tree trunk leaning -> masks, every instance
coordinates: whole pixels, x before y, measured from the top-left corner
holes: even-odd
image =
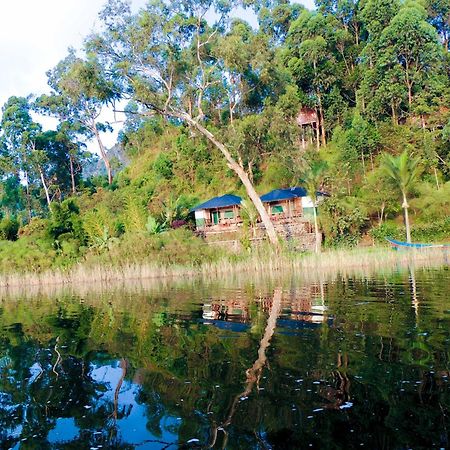
[[[199,123],[191,118],[184,116],[185,120],[193,126],[204,136],[219,149],[226,159],[229,167],[237,174],[246,189],[248,195],[258,212],[260,216],[270,242],[277,250],[280,245],[276,231],[272,222],[260,198],[256,192],[246,172],[231,155],[227,148],[215,138],[213,134]]]
[[[42,184],[45,192],[47,204],[50,207],[51,202],[49,194],[49,190],[45,181],[44,175],[42,169],[39,168],[39,171]]]
[[[112,183],[112,171],[111,166],[106,153],[106,150],[101,139],[100,134],[96,125],[94,123],[93,128],[93,129],[99,148],[101,157],[104,163],[105,167],[107,171],[108,181],[109,185],[113,184]]]

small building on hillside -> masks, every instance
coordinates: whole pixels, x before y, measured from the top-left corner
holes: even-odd
[[[280,221],[290,221],[301,218],[309,220],[313,218],[313,212],[314,204],[311,198],[303,187],[292,187],[290,188],[274,190],[262,196],[261,199],[266,206],[267,211],[273,220]],[[318,195],[323,196],[327,194],[319,192],[318,191]]]
[[[315,236],[313,229],[313,203],[306,190],[300,186],[283,189],[276,189],[262,196],[261,199],[279,235],[288,241],[296,241],[295,247],[303,249],[314,248]],[[241,197],[233,195],[225,195],[220,197],[216,197],[196,206],[190,211],[194,211],[197,232],[205,237],[208,243],[220,244],[227,246],[231,241],[236,249],[242,236],[243,222],[241,215]],[[257,223],[251,225],[251,235],[250,240],[257,242],[265,239],[265,227],[259,218]],[[317,193],[321,195],[327,194]]]
[[[303,214],[302,198],[307,196],[306,190],[300,187],[292,187],[294,188],[280,189],[276,189],[261,196],[261,200],[265,204],[267,212],[271,218],[275,220],[292,219],[304,216]]]
[[[309,125],[313,125],[317,123],[318,121],[318,116],[316,110],[311,108],[306,107],[302,107],[304,108],[301,108],[297,116],[296,121],[298,125],[302,126]]]
[[[241,223],[240,212],[241,197],[234,195],[229,194],[213,198],[203,203],[198,205],[190,210],[194,212],[196,225],[197,230],[202,231],[220,232],[221,231],[226,232],[237,228],[237,225]]]
[[[297,124],[300,126],[301,130],[302,148],[306,150],[307,143],[312,144],[315,139],[316,141],[316,145],[319,146],[319,118],[316,110],[308,107],[302,107],[299,112],[296,119]]]

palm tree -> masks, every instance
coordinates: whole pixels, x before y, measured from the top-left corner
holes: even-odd
[[[419,173],[419,166],[420,158],[410,158],[406,150],[402,154],[396,157],[388,154],[383,154],[382,165],[383,169],[387,175],[398,189],[400,190],[403,200],[402,207],[404,210],[404,218],[406,230],[407,242],[411,243],[411,237],[408,210],[409,206],[407,198],[412,186],[418,177]]]
[[[323,161],[316,161],[311,163],[308,170],[303,177],[303,183],[313,204],[313,211],[315,234],[315,252],[318,253],[320,252],[320,236],[317,217],[317,192],[320,188],[322,184],[324,176],[324,172],[327,166]]]

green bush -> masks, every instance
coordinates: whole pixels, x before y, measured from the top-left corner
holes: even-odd
[[[319,219],[325,235],[325,246],[330,247],[345,246],[352,247],[357,245],[367,222],[367,218],[362,210],[358,205],[358,199],[354,198],[343,198],[329,197],[319,207]]]
[[[399,240],[403,239],[405,235],[405,230],[396,224],[392,222],[383,222],[383,223],[371,229],[369,233],[374,240],[379,243],[386,243],[386,238],[391,238]]]
[[[153,165],[153,168],[158,175],[165,179],[169,179],[173,177],[173,162],[166,153],[163,152],[158,155]]]
[[[101,253],[95,252],[91,252],[87,257],[89,263],[103,263],[120,265],[125,264],[155,263],[163,265],[181,265],[196,266],[203,263],[214,261],[221,257],[224,254],[215,248],[209,246],[201,239],[197,237],[190,231],[184,228],[180,228],[159,234],[150,235],[144,232],[140,233],[129,233],[124,235],[112,246],[108,250]]]
[[[450,217],[446,217],[446,218],[442,220],[434,221],[427,223],[414,223],[411,228],[412,241],[429,243],[444,241],[450,241]]]
[[[18,221],[16,219],[9,216],[7,216],[0,220],[0,239],[12,241],[16,241],[18,237],[19,225]]]
[[[18,234],[20,238],[27,236],[34,236],[35,238],[40,237],[44,237],[48,234],[49,220],[37,217],[33,217],[30,222],[19,229]]]
[[[450,232],[450,217],[448,217],[439,221],[433,221],[429,223],[423,223],[417,222],[412,224],[411,229],[412,242],[418,242],[431,243],[449,240]],[[379,226],[372,228],[369,233],[376,241],[381,243],[385,242],[386,238],[392,238],[403,241],[406,240],[406,235],[405,228],[396,224],[393,222],[385,222]]]
[[[0,241],[0,272],[4,273],[37,271],[38,272],[53,267],[57,253],[54,249],[51,241],[47,239],[37,238],[33,236],[25,236],[14,242],[8,241]]]
[[[81,218],[79,214],[79,209],[76,203],[72,198],[59,203],[52,203],[51,208],[51,217],[48,226],[48,232],[51,238],[57,240],[61,236],[70,234],[73,238],[77,239],[81,242],[84,243],[86,239]]]

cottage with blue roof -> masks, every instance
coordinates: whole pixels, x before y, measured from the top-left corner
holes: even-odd
[[[312,200],[305,189],[301,187],[292,187],[284,189],[276,189],[266,194],[261,196],[261,200],[266,206],[268,212],[272,219],[278,221],[290,221],[301,218],[310,220],[313,216],[313,211],[314,205]],[[320,196],[326,195],[325,193],[320,192],[316,193]]]
[[[203,203],[198,205],[190,211],[194,211],[196,224],[198,230],[204,230],[208,229],[212,231],[228,230],[231,228],[236,228],[238,224],[242,223],[239,212],[240,211],[241,197],[234,195],[229,194],[213,198]]]
[[[288,239],[297,236],[303,237],[313,233],[312,219],[314,205],[306,190],[301,187],[291,187],[283,189],[276,189],[261,196],[261,200],[266,207],[269,214],[279,235]],[[239,239],[236,233],[242,226],[243,222],[241,216],[241,197],[230,194],[216,197],[198,205],[191,210],[195,215],[196,229],[208,238],[220,233],[222,240],[233,239]],[[259,221],[252,226],[254,239],[261,239],[265,233],[263,224]],[[319,196],[328,195],[318,191]]]

